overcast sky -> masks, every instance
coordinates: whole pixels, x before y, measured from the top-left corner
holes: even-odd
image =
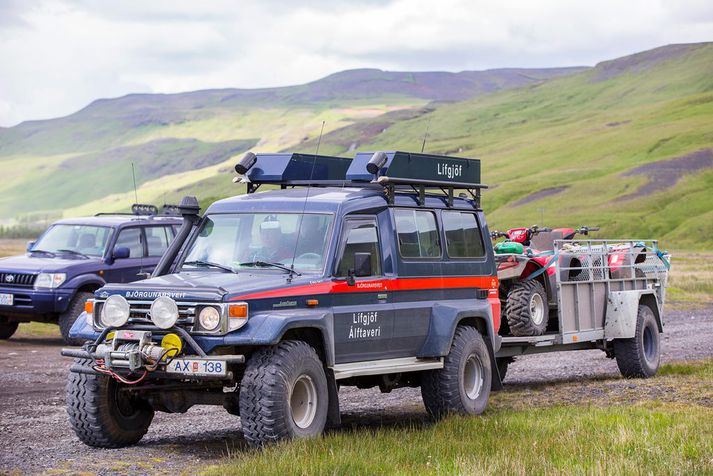
[[[506,67],[531,67],[585,65],[670,43],[713,41],[713,0],[603,0],[580,2],[573,0],[500,1],[486,0],[309,0],[304,2],[272,0],[241,1],[149,0],[0,0],[0,126],[10,126],[25,120],[55,117],[72,113],[97,98],[114,97],[134,92],[175,92],[208,88],[277,86],[307,82],[344,69],[370,67],[392,70],[473,70]]]

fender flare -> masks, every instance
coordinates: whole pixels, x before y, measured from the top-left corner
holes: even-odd
[[[106,281],[102,278],[96,274],[88,274],[90,273],[76,276],[68,281],[65,285],[66,287],[74,290],[73,294],[75,294],[77,290],[86,285],[90,284],[94,286],[98,289],[105,285]]]

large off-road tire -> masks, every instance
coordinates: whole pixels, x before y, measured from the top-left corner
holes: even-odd
[[[253,447],[266,445],[283,439],[316,437],[322,433],[325,427],[329,406],[327,381],[323,365],[314,349],[307,342],[287,340],[269,348],[262,349],[254,353],[249,359],[241,382],[239,399],[241,422],[245,439]]]
[[[468,326],[459,326],[456,330],[449,353],[444,360],[444,365],[442,369],[426,371],[422,374],[421,391],[425,406],[429,414],[436,419],[452,413],[459,414],[481,414],[486,408],[491,388],[492,379],[491,362],[487,346],[482,336],[475,328]]]
[[[615,339],[613,343],[616,361],[622,375],[628,378],[647,378],[656,375],[660,362],[660,337],[658,325],[653,311],[648,305],[642,304],[638,308],[635,336],[629,339]]]
[[[127,393],[119,391],[126,386],[107,376],[84,374],[70,372],[67,388],[67,410],[72,427],[81,441],[89,446],[104,448],[118,448],[132,445],[140,441],[148,429],[154,416],[154,410],[146,401],[130,397]],[[89,360],[78,360],[74,363],[89,367]]]
[[[6,340],[10,338],[16,331],[18,327],[18,322],[11,322],[0,316],[0,340]]]
[[[510,331],[513,336],[533,336],[542,335],[546,330],[549,317],[549,310],[547,294],[542,284],[536,280],[516,282],[508,293],[505,308],[505,314],[509,327]]]
[[[69,332],[72,326],[84,310],[86,301],[93,297],[93,293],[87,292],[78,292],[71,301],[66,311],[59,316],[59,322],[60,332],[64,341],[68,345],[82,345],[85,341],[81,339],[73,339],[69,337]]]

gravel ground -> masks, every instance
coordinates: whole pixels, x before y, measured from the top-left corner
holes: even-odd
[[[70,427],[64,407],[64,388],[69,360],[59,357],[60,342],[57,338],[18,336],[0,343],[0,473],[87,473],[110,474],[116,473],[153,474],[170,473],[211,464],[228,455],[246,449],[241,435],[239,419],[216,407],[195,407],[181,415],[157,414],[149,431],[140,444],[130,448],[117,450],[98,450],[87,447],[78,441]],[[508,370],[505,396],[514,392],[527,392],[529,398],[539,395],[551,402],[558,388],[563,392],[562,401],[568,401],[580,394],[586,394],[588,399],[608,398],[611,389],[618,386],[637,394],[637,381],[617,381],[618,371],[616,364],[599,351],[578,351],[520,357]],[[358,390],[344,387],[340,393],[344,428],[384,425],[394,426],[421,423],[427,419],[418,389],[400,389],[383,395],[376,390]],[[663,362],[700,360],[713,357],[713,307],[701,310],[668,311],[663,343]],[[641,391],[649,391],[653,386],[642,384]]]

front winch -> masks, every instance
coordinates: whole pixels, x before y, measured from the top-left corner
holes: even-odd
[[[127,368],[133,372],[141,370],[154,371],[165,358],[174,356],[180,351],[181,345],[175,345],[174,340],[180,341],[180,338],[168,340],[164,339],[171,347],[164,347],[153,342],[151,331],[117,330],[109,342],[97,346],[96,351],[97,355],[103,356],[103,365],[107,368]]]

